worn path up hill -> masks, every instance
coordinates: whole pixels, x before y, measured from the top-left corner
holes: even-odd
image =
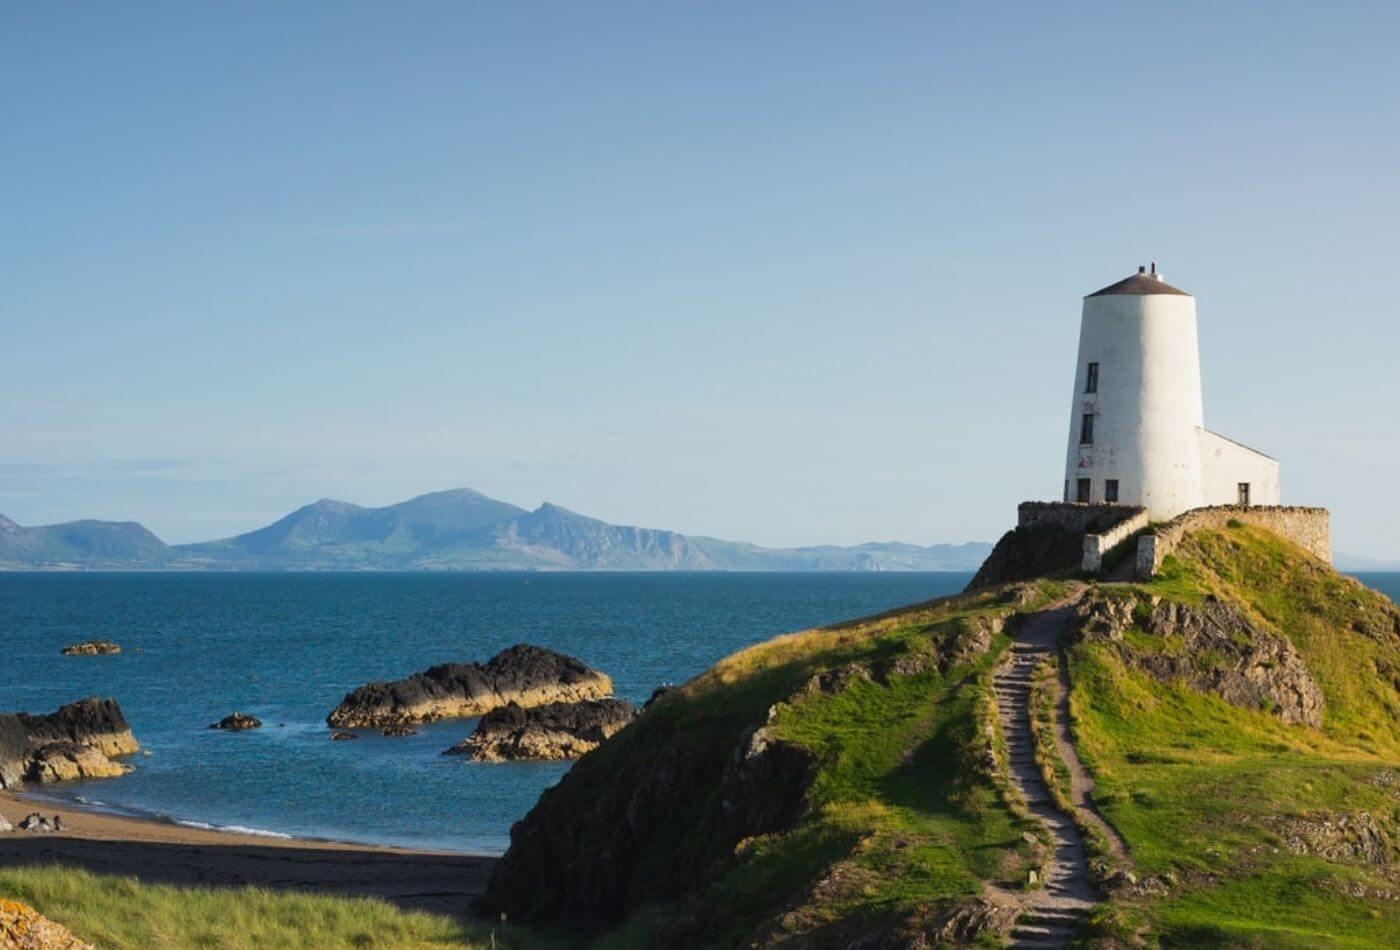
[[[1043,886],[1029,894],[1025,910],[1012,934],[1013,947],[1062,947],[1073,936],[1087,910],[1099,900],[1089,876],[1088,859],[1084,841],[1071,818],[1056,807],[1035,760],[1030,707],[1032,672],[1042,661],[1057,656],[1057,643],[1083,590],[1079,589],[1047,610],[1028,617],[1020,627],[1008,659],[994,671],[994,683],[1003,735],[1010,754],[1009,778],[1026,801],[1031,813],[1049,829],[1054,843],[1053,858]],[[1072,747],[1067,750],[1070,757],[1074,756]]]

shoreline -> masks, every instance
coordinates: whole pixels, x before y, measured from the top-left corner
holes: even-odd
[[[31,791],[0,790],[0,812],[15,828],[0,835],[0,870],[23,865],[60,865],[83,868],[94,873],[133,876],[145,883],[208,887],[258,886],[273,890],[297,890],[336,896],[380,898],[403,908],[466,917],[473,898],[482,893],[497,856],[280,836],[192,826],[167,819],[126,816],[93,809]],[[20,831],[17,825],[27,814],[60,815],[65,829],[46,833]]]

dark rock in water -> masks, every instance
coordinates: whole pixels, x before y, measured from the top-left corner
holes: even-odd
[[[42,782],[115,776],[129,771],[129,767],[112,762],[110,758],[135,753],[139,748],[119,707],[113,700],[91,698],[62,706],[53,713],[41,715],[0,713],[0,787],[13,788],[28,780]]]
[[[66,646],[61,649],[61,654],[72,656],[85,656],[112,655],[121,653],[121,647],[114,642],[103,640],[91,640]]]
[[[416,735],[418,730],[406,725],[390,725],[385,727],[381,730],[381,734],[388,737],[404,737]]]
[[[574,702],[605,697],[611,693],[612,683],[606,675],[571,657],[530,645],[516,645],[503,651],[484,664],[447,663],[398,681],[370,683],[349,693],[327,718],[328,725],[342,728],[377,727],[479,716],[512,702],[526,707],[558,702]]]
[[[602,699],[570,703],[554,703],[527,709],[513,703],[495,710],[482,717],[472,735],[445,751],[444,755],[465,755],[475,761],[554,760],[577,758],[590,751],[636,718],[637,711],[628,701],[616,699]]]
[[[1086,598],[1077,609],[1078,637],[1112,645],[1125,663],[1164,683],[1179,680],[1200,691],[1211,693],[1238,707],[1269,710],[1285,722],[1320,727],[1324,695],[1290,640],[1254,625],[1236,606],[1215,602],[1192,605],[1153,598],[1149,601],[1126,597],[1097,596]],[[1124,632],[1137,628],[1160,640],[1160,650],[1125,640]]]
[[[335,731],[331,733],[330,738],[333,741],[340,741],[355,740],[359,738],[358,734],[352,732],[340,731]]]
[[[219,729],[233,731],[242,731],[260,728],[263,723],[255,717],[239,712],[235,712],[210,725],[209,729]]]

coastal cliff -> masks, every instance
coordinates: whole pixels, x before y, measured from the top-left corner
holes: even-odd
[[[1400,928],[1396,872],[1400,851],[1400,609],[1267,529],[1239,524],[1185,536],[1151,581],[1100,585],[1042,579],[1000,584],[876,617],[783,637],[742,651],[649,705],[636,721],[588,754],[516,826],[482,903],[489,912],[586,935],[621,934],[658,945],[916,947],[1025,937],[1041,925],[1016,924],[1073,862],[1093,887],[1092,910],[1047,918],[1094,946],[1127,946],[1143,941],[1253,945],[1284,937],[1304,945],[1318,937],[1381,945]],[[1060,661],[1025,680],[1006,660],[1023,636],[1040,638]],[[1046,807],[1060,808],[1081,830],[1085,850],[1074,859],[1052,845],[1041,816]],[[1029,689],[1038,723],[1033,736],[1006,732],[997,708],[1017,689]],[[1058,806],[1028,805],[1013,774],[1032,753]],[[1043,561],[1047,547],[1034,538],[1027,550],[1002,549],[997,572]],[[1071,746],[1069,768],[1055,731]]]
[[[511,703],[524,707],[560,702],[576,702],[606,697],[613,691],[610,677],[578,660],[557,652],[529,645],[517,645],[502,651],[485,663],[446,663],[397,681],[371,683],[350,692],[327,717],[327,723],[335,728],[382,727],[478,716]]]

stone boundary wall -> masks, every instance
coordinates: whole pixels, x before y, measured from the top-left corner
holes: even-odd
[[[1095,503],[1036,502],[1029,501],[1018,504],[1018,526],[1025,527],[1044,525],[1053,525],[1074,533],[1084,534],[1105,532],[1124,521],[1146,513],[1146,508],[1136,506]]]
[[[1147,508],[1138,508],[1134,514],[1101,533],[1086,533],[1084,539],[1082,570],[1090,572],[1097,572],[1101,570],[1104,558],[1108,553],[1150,525]]]
[[[1138,578],[1149,579],[1159,570],[1163,560],[1177,548],[1184,537],[1195,531],[1224,528],[1233,520],[1265,529],[1291,541],[1325,562],[1331,563],[1330,530],[1330,514],[1325,508],[1281,506],[1243,506],[1231,505],[1199,508],[1188,511],[1159,527],[1154,534],[1143,535],[1138,543],[1135,572]]]

